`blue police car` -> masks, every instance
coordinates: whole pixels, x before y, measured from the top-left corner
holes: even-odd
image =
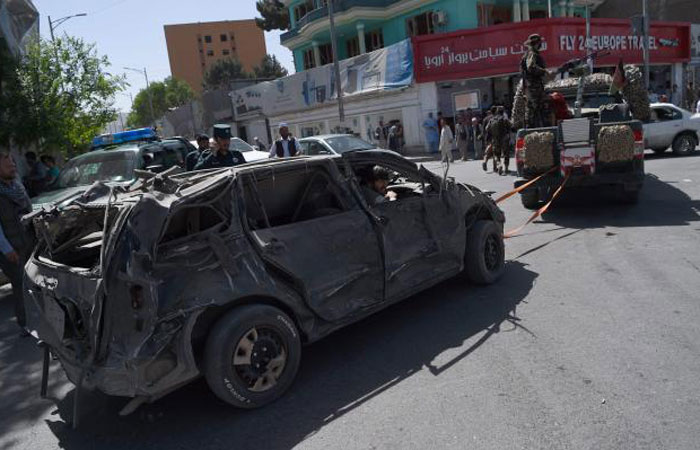
[[[96,181],[127,184],[135,180],[135,169],[149,170],[155,172],[160,172],[175,166],[184,168],[187,153],[196,149],[186,139],[178,137],[160,139],[150,127],[117,133],[101,135],[93,139],[91,150],[68,161],[63,168],[58,178],[43,193],[32,199],[35,208],[41,205],[60,201],[81,193]]]

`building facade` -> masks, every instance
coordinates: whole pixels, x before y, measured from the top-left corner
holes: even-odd
[[[415,36],[449,32],[506,23],[549,17],[550,13],[554,17],[571,17],[584,14],[578,1],[564,0],[396,0],[335,0],[334,13],[337,32],[337,46],[339,60],[381,48]],[[319,66],[332,62],[327,0],[283,0],[290,14],[290,29],[281,35],[281,43],[293,52],[296,70],[300,71]],[[589,2],[595,6],[602,1]]]
[[[266,53],[266,48],[263,31],[256,25],[254,20],[239,20],[214,22],[168,25],[164,26],[165,35],[172,76],[188,83],[195,92],[201,92],[204,74],[213,63],[222,59],[234,58],[239,60],[246,71],[252,72],[253,68],[259,65]]]

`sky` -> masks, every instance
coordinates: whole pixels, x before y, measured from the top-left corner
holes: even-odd
[[[127,90],[117,95],[115,100],[118,110],[129,111],[131,106],[130,94],[135,94],[146,85],[143,75],[125,70],[125,66],[136,68],[146,68],[150,82],[161,80],[171,75],[163,26],[167,24],[229,20],[251,19],[257,15],[255,0],[199,0],[195,1],[181,0],[32,0],[41,15],[40,29],[42,36],[49,38],[48,15],[54,20],[77,13],[87,13],[87,17],[76,17],[65,22],[55,31],[56,35],[66,33],[94,43],[99,54],[108,56],[112,65],[107,72],[125,74],[130,85]],[[266,45],[268,54],[275,55],[290,72],[294,72],[291,52],[280,45],[279,36],[282,31],[265,32]]]

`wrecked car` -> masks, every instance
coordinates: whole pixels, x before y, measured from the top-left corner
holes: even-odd
[[[70,203],[34,213],[32,224],[39,242],[25,269],[25,299],[30,330],[57,356],[70,380],[80,388],[96,389],[110,395],[132,397],[123,414],[141,403],[155,400],[204,374],[212,391],[225,402],[241,408],[255,408],[273,401],[290,387],[298,369],[302,346],[455,275],[475,284],[493,283],[504,270],[503,213],[489,196],[472,186],[442,178],[390,151],[374,150],[325,156],[291,158],[251,163],[230,168],[180,174],[156,173],[127,187],[97,185]],[[367,204],[361,173],[380,166],[390,174],[387,190],[395,193],[395,200]]]

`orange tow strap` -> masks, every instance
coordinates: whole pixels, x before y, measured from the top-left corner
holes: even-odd
[[[504,239],[511,238],[515,236],[526,226],[532,222],[540,216],[547,210],[563,189],[565,185],[569,178],[570,173],[567,174],[562,183],[555,192],[549,202],[533,213],[533,215],[522,225],[515,229],[511,230],[504,234]]]
[[[556,165],[546,172],[533,179],[513,190],[503,195],[496,200],[495,201],[497,204],[509,198],[525,189],[539,180],[543,177],[547,175],[557,169]]]

